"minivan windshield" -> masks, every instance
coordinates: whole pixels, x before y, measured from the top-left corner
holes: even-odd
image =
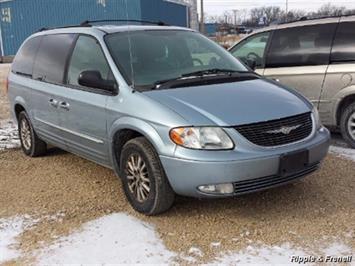
[[[192,31],[180,30],[140,30],[138,31],[120,32],[107,35],[105,38],[106,43],[115,62],[129,84],[136,88],[153,85],[161,81],[175,79],[195,74],[206,74],[230,72],[247,72],[248,69],[223,48],[217,44],[202,35]]]

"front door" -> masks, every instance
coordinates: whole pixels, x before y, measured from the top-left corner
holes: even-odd
[[[255,63],[255,72],[263,76],[264,71],[265,55],[265,51],[269,40],[270,32],[263,32],[251,36],[244,40],[239,43],[230,50],[233,56],[239,59],[246,64],[250,63],[251,61]]]

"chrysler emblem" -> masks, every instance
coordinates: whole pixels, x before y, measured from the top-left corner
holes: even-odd
[[[284,126],[279,129],[274,130],[266,131],[266,133],[271,134],[277,134],[281,133],[285,135],[287,135],[291,133],[293,131],[297,129],[303,125],[301,123],[300,125],[290,126]]]

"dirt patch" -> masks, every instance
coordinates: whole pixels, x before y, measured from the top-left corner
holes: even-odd
[[[257,244],[275,245],[286,242],[312,250],[321,243],[326,244],[325,237],[341,239],[355,249],[355,236],[348,233],[355,231],[355,223],[354,162],[341,159],[330,155],[326,160],[322,170],[297,183],[263,192],[230,199],[214,200],[200,200],[184,198],[178,198],[173,208],[166,214],[156,217],[145,217],[134,212],[126,201],[117,178],[112,171],[58,149],[52,149],[47,156],[35,159],[24,156],[20,150],[0,152],[0,218],[24,214],[45,218],[32,229],[22,234],[19,240],[21,249],[28,253],[80,227],[83,223],[113,212],[126,212],[155,225],[160,235],[169,249],[188,255],[191,247],[195,247],[203,251],[203,258],[196,258],[201,262],[206,262],[221,252],[229,250],[238,250],[252,243]]]
[[[5,83],[8,73],[10,66],[9,64],[0,64],[0,120],[11,118],[10,117],[9,103],[8,101],[5,90]]]

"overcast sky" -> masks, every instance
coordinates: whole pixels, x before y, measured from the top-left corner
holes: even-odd
[[[286,9],[286,0],[268,0],[270,1],[262,0],[250,0],[252,1],[244,0],[204,0],[205,4],[205,13],[212,15],[219,15],[226,11],[236,9],[245,9],[250,10],[251,8],[274,5],[275,6],[279,6],[284,9]],[[312,11],[317,9],[323,5],[329,3],[339,6],[344,6],[348,8],[355,8],[355,0],[338,0],[340,1],[332,0],[288,0],[289,10],[296,9],[303,9],[308,11]],[[200,0],[197,0],[199,4],[200,6]]]

